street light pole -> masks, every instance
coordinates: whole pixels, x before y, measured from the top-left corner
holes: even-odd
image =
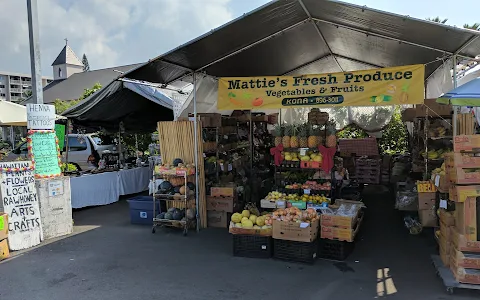
[[[40,51],[39,33],[38,26],[38,17],[37,0],[27,0],[27,7],[28,23],[29,33],[30,55],[31,64],[32,82],[32,94],[33,98],[37,104],[43,104],[43,91],[41,70]]]

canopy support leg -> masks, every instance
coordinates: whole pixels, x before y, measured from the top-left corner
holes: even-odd
[[[197,132],[198,128],[197,109],[196,88],[197,89],[196,77],[196,73],[194,71],[193,76],[193,98],[194,120],[194,153],[195,175],[195,192],[196,214],[196,229],[198,233],[200,229],[200,224],[199,203],[199,180],[198,147],[198,136]]]

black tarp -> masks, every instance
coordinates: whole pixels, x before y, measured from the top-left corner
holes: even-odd
[[[124,87],[123,81],[114,81],[98,91],[75,106],[65,111],[62,115],[70,119],[73,119],[75,124],[87,127],[101,127],[108,131],[113,132],[118,131],[120,122],[123,122],[124,126],[126,132],[138,133],[155,131],[157,122],[160,121],[172,121],[174,116],[171,108],[166,107],[159,101],[148,99]]]
[[[143,65],[122,75],[122,77],[164,84],[170,84],[195,72],[201,72],[216,77],[273,76],[288,74],[294,71],[298,74],[318,74],[417,64],[426,64],[426,78],[442,65],[442,59],[456,54],[461,58],[473,58],[480,53],[480,32],[395,14],[353,4],[330,0],[280,0],[271,2],[177,48],[149,61]]]

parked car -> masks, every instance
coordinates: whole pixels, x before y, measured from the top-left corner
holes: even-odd
[[[90,170],[96,168],[100,159],[104,153],[117,153],[117,146],[113,144],[113,141],[101,137],[97,134],[68,134],[68,162],[73,164],[80,170]],[[19,157],[26,158],[28,155],[27,144],[25,141],[12,151],[7,157],[8,160],[12,160]],[[66,161],[66,152],[64,151],[62,155],[62,160]],[[65,144],[67,146],[67,140]]]

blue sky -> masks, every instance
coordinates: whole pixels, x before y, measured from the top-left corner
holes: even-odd
[[[42,74],[52,76],[51,64],[64,45],[64,38],[68,38],[69,44],[80,58],[86,52],[92,69],[96,69],[141,62],[157,56],[264,4],[270,1],[262,0],[137,0],[133,1],[115,0],[38,0],[42,65]],[[0,39],[2,43],[0,50],[0,71],[30,73],[26,7],[25,1],[15,0],[0,0]],[[350,0],[349,2],[395,13],[423,19],[438,16],[449,19],[447,24],[461,27],[465,23],[480,22],[480,14],[478,10],[478,0],[459,0],[454,2],[443,0],[404,0],[400,1],[374,0]]]

